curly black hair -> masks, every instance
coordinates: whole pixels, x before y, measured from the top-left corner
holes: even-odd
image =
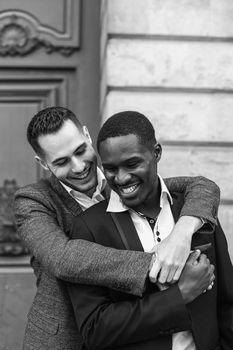
[[[97,140],[97,148],[99,152],[100,143],[104,141],[108,138],[120,136],[125,136],[131,134],[135,134],[138,138],[140,143],[150,148],[156,143],[155,131],[153,125],[146,116],[138,112],[134,111],[125,111],[114,114],[104,123],[99,132]]]

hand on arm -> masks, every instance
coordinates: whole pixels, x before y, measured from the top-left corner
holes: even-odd
[[[212,289],[215,277],[214,272],[214,266],[210,264],[209,260],[204,253],[202,255],[200,250],[194,250],[189,256],[178,282],[178,285],[185,304],[187,304],[191,302],[202,293],[206,292],[208,290]],[[164,284],[157,282],[156,284],[161,291],[168,289],[172,285],[168,283]]]
[[[197,177],[180,177],[165,179],[165,182],[170,192],[177,192],[184,193],[184,204],[180,214],[180,218],[170,235],[156,247],[156,252],[155,263],[151,265],[149,276],[152,282],[156,282],[157,280],[162,283],[169,282],[175,282],[179,279],[181,272],[188,257],[189,256],[191,243],[193,233],[200,229],[203,224],[201,218],[212,225],[216,224],[217,213],[220,200],[220,191],[218,186],[212,181],[204,177],[199,176]]]
[[[179,279],[178,284],[181,293],[185,303],[186,304],[191,302],[201,294],[206,291],[211,284],[215,280],[214,270],[214,266],[210,264],[209,260],[204,253],[200,255],[200,251],[193,251],[190,255]]]
[[[177,282],[179,278],[183,268],[190,253],[191,242],[193,233],[197,231],[202,225],[201,219],[194,217],[184,216],[180,218],[169,236],[156,246],[156,249],[154,263],[151,267],[149,275],[151,282],[156,282],[157,280],[161,283],[172,283]]]

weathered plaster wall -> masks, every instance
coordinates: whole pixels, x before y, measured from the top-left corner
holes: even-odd
[[[104,17],[102,32],[102,111],[103,120],[117,111],[131,109],[140,111],[148,116],[155,126],[158,139],[162,143],[164,152],[159,170],[163,176],[202,174],[217,182],[222,192],[222,200],[219,215],[229,243],[230,252],[233,259],[233,184],[231,180],[233,173],[233,47],[233,2],[229,0],[113,0],[102,2],[102,13]]]

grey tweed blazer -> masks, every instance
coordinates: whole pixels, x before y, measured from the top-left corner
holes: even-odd
[[[151,254],[142,254],[127,252],[122,255],[120,251],[106,249],[98,245],[79,240],[75,241],[69,241],[68,232],[74,217],[81,213],[81,207],[66,191],[53,175],[50,179],[42,180],[36,184],[24,187],[17,192],[15,198],[15,211],[19,233],[22,239],[32,254],[31,263],[37,278],[37,292],[28,315],[28,320],[26,328],[23,349],[40,349],[56,350],[61,349],[72,350],[81,349],[82,342],[76,325],[70,300],[64,283],[61,279],[69,281],[105,285],[111,285],[112,288],[139,295],[142,293],[151,258]],[[89,273],[94,270],[96,274]]]

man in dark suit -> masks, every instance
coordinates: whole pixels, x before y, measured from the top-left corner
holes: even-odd
[[[191,251],[205,250],[205,254],[196,259],[195,252],[190,255],[178,283],[171,285],[153,285],[149,283],[142,298],[100,287],[69,284],[69,291],[75,312],[77,323],[88,349],[118,349],[201,350],[233,350],[233,270],[227,248],[226,240],[219,222],[213,233],[195,233],[192,239]],[[146,117],[136,112],[128,111],[116,114],[106,121],[99,133],[97,144],[105,176],[112,190],[110,199],[95,205],[75,219],[70,237],[85,239],[110,247],[146,251],[155,250],[164,241],[171,231],[178,217],[184,201],[182,194],[168,190],[163,180],[157,173],[157,166],[161,156],[161,146],[156,141],[153,126]],[[213,267],[214,265],[216,278],[214,283]]]
[[[136,295],[142,295],[152,260],[152,254],[143,252],[120,250],[103,247],[84,240],[68,241],[68,234],[73,219],[93,204],[104,199],[104,193],[106,182],[103,175],[97,165],[97,160],[87,129],[83,127],[72,112],[64,108],[58,107],[49,107],[34,116],[29,124],[27,132],[28,140],[36,153],[36,159],[51,175],[35,184],[26,186],[17,191],[15,199],[15,212],[20,236],[32,255],[32,263],[37,279],[37,292],[29,313],[24,342],[24,349],[64,349],[68,350],[80,349],[82,345],[82,339],[77,328],[72,307],[64,280],[67,281],[100,285]],[[190,247],[190,238],[200,217],[215,224],[219,195],[218,188],[213,183],[202,178],[183,178],[168,181],[170,188],[184,190],[184,180],[187,184],[186,199],[182,214],[181,223],[187,219],[186,225],[180,225],[179,231],[174,230],[170,237],[166,249],[158,249],[159,258],[155,262],[161,261],[167,257],[173,256],[171,265],[173,277],[178,272],[177,265],[182,265],[182,261]],[[178,245],[176,239],[177,233],[181,237]],[[167,272],[170,276],[171,269],[166,268]],[[186,215],[193,215],[197,217],[191,218]],[[206,189],[206,196],[202,195]]]

